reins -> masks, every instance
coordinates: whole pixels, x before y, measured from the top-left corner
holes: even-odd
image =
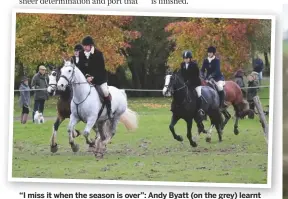
[[[186,101],[184,100],[187,98],[188,103],[192,102],[191,101],[191,99],[189,95],[189,89],[186,83],[184,82],[183,81],[183,86],[181,86],[181,87],[174,90],[172,87],[172,94],[177,91],[179,91],[186,88],[186,94],[186,98],[185,97],[184,98],[182,102],[182,104]],[[179,79],[178,75],[175,74],[175,76],[178,80]],[[170,85],[166,85],[164,86],[168,88],[169,86]]]

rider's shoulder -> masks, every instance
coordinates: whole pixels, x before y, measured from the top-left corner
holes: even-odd
[[[193,65],[198,65],[198,64],[197,60],[191,60],[190,64]]]
[[[100,49],[95,48],[94,53],[94,54],[99,55],[103,55],[102,51],[98,50]]]
[[[220,59],[217,57],[215,57],[214,62],[218,63],[216,64],[220,63]]]

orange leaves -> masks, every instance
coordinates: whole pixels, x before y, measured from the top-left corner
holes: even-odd
[[[191,19],[187,22],[178,22],[169,24],[165,30],[171,32],[172,34],[171,38],[175,41],[177,46],[174,52],[171,53],[168,61],[168,65],[173,68],[177,68],[182,60],[181,53],[186,49],[192,50],[194,58],[201,64],[203,60],[207,55],[207,50],[208,46],[213,45],[217,47],[217,51],[221,58],[222,70],[227,77],[231,75],[235,69],[248,63],[251,50],[251,44],[248,39],[249,35],[254,34],[258,25],[261,20],[245,19],[225,19],[197,18],[195,19]]]
[[[103,52],[106,63],[106,68],[114,73],[118,67],[126,61],[123,56],[118,52],[120,48],[126,49],[128,46],[127,41],[132,40],[140,36],[138,32],[127,32],[123,31],[121,26],[129,24],[133,19],[133,17],[120,16],[88,15],[50,14],[17,14],[16,53],[18,60],[28,66],[35,65],[42,63],[51,63],[58,64],[62,62],[62,52],[68,52],[72,57],[74,45],[81,42],[82,38],[87,35],[91,35],[94,39],[97,47]]]

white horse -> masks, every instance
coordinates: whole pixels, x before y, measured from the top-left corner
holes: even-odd
[[[103,157],[107,144],[115,134],[118,122],[121,121],[125,126],[127,130],[134,130],[138,128],[138,114],[127,107],[127,98],[126,93],[112,86],[109,86],[109,91],[112,97],[111,108],[113,115],[110,121],[109,129],[107,129],[109,135],[107,137],[104,132],[104,125],[108,118],[106,106],[104,106],[100,96],[93,85],[89,84],[80,70],[76,67],[72,61],[63,60],[65,61],[65,63],[61,70],[61,75],[56,87],[60,90],[65,90],[66,86],[70,84],[72,85],[73,93],[73,97],[71,103],[71,110],[70,121],[68,127],[69,142],[73,152],[77,152],[79,149],[79,145],[75,144],[74,141],[73,134],[75,126],[80,120],[87,124],[83,132],[87,144],[91,147],[95,148],[94,152],[96,157]],[[96,133],[98,128],[99,135],[94,142],[90,140],[89,135],[92,128]]]

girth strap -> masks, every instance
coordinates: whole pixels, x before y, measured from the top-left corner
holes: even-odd
[[[73,98],[73,102],[76,106],[77,114],[81,121],[84,121],[79,114],[79,111],[78,106],[81,104],[87,99],[91,92],[91,87],[93,86],[90,86],[90,89],[88,94],[85,98],[85,99],[78,103],[75,102]]]

